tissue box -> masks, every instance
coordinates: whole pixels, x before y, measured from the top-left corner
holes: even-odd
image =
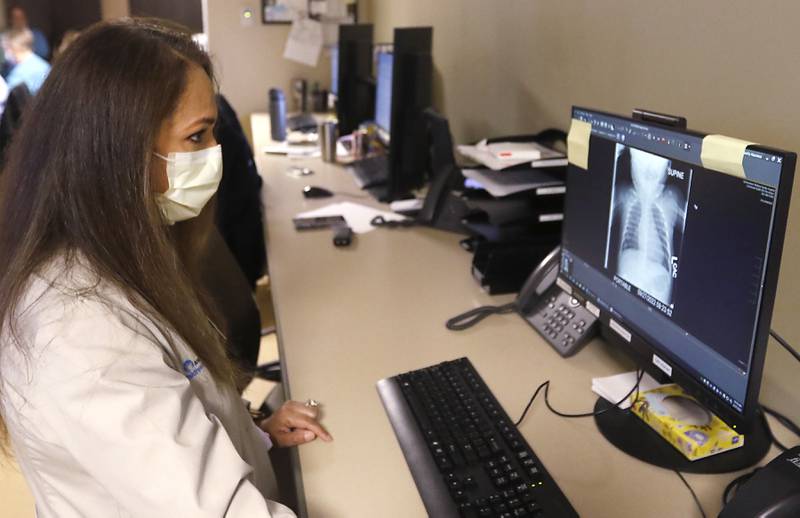
[[[673,384],[663,386],[652,390],[640,393],[638,399],[632,401],[635,396],[631,396],[632,402],[631,410],[689,460],[693,461],[723,452],[741,447],[744,443],[744,436],[736,432],[711,412],[706,411],[710,417],[706,425],[698,425],[683,421],[670,414],[669,404],[665,402],[668,398],[676,397],[689,399],[699,405],[696,400],[684,392],[679,386]]]

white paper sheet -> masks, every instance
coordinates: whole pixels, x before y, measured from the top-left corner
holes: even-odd
[[[398,221],[406,219],[404,216],[391,212],[378,210],[367,206],[351,202],[339,202],[310,211],[299,213],[295,217],[313,217],[339,215],[343,216],[347,223],[353,231],[358,234],[362,234],[375,229],[369,222],[377,215],[383,216],[387,220],[396,220]]]
[[[283,57],[309,66],[316,67],[319,59],[323,43],[323,37],[322,24],[314,20],[308,18],[304,18],[293,21],[291,29],[286,44]]]
[[[592,391],[601,397],[612,403],[616,403],[629,393],[636,383],[637,375],[637,371],[634,371],[606,377],[592,379]],[[651,376],[645,373],[640,383],[639,391],[643,392],[657,388],[662,386],[655,381]],[[630,399],[627,399],[624,403],[620,404],[618,408],[625,409],[630,408]]]

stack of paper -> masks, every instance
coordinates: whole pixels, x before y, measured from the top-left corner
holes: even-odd
[[[612,403],[617,403],[629,393],[635,386],[638,375],[637,371],[633,371],[616,375],[592,379],[592,391],[601,397]],[[664,386],[657,383],[652,377],[645,373],[642,378],[639,387],[639,392],[643,392],[655,389]],[[619,405],[619,408],[626,409],[630,407],[630,398],[629,398]]]

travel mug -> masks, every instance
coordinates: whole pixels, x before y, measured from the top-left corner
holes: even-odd
[[[337,127],[337,123],[333,121],[324,121],[319,126],[319,139],[321,147],[321,155],[324,162],[336,162],[336,149],[338,128]]]
[[[286,107],[286,102],[284,94],[282,90],[278,88],[271,88],[269,91],[269,106],[271,133],[272,140],[281,142],[286,140],[287,132]]]

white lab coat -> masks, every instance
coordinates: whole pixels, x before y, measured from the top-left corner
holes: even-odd
[[[15,320],[22,346],[13,345],[7,333],[0,337],[0,403],[16,457],[35,499],[38,518],[103,517],[193,518],[294,517],[290,509],[267,499],[276,495],[276,484],[265,441],[234,390],[220,390],[183,341],[171,349],[152,324],[115,289],[102,281],[95,289],[108,303],[80,289],[95,285],[97,279],[82,265],[67,270],[62,259],[55,260],[32,280]]]

